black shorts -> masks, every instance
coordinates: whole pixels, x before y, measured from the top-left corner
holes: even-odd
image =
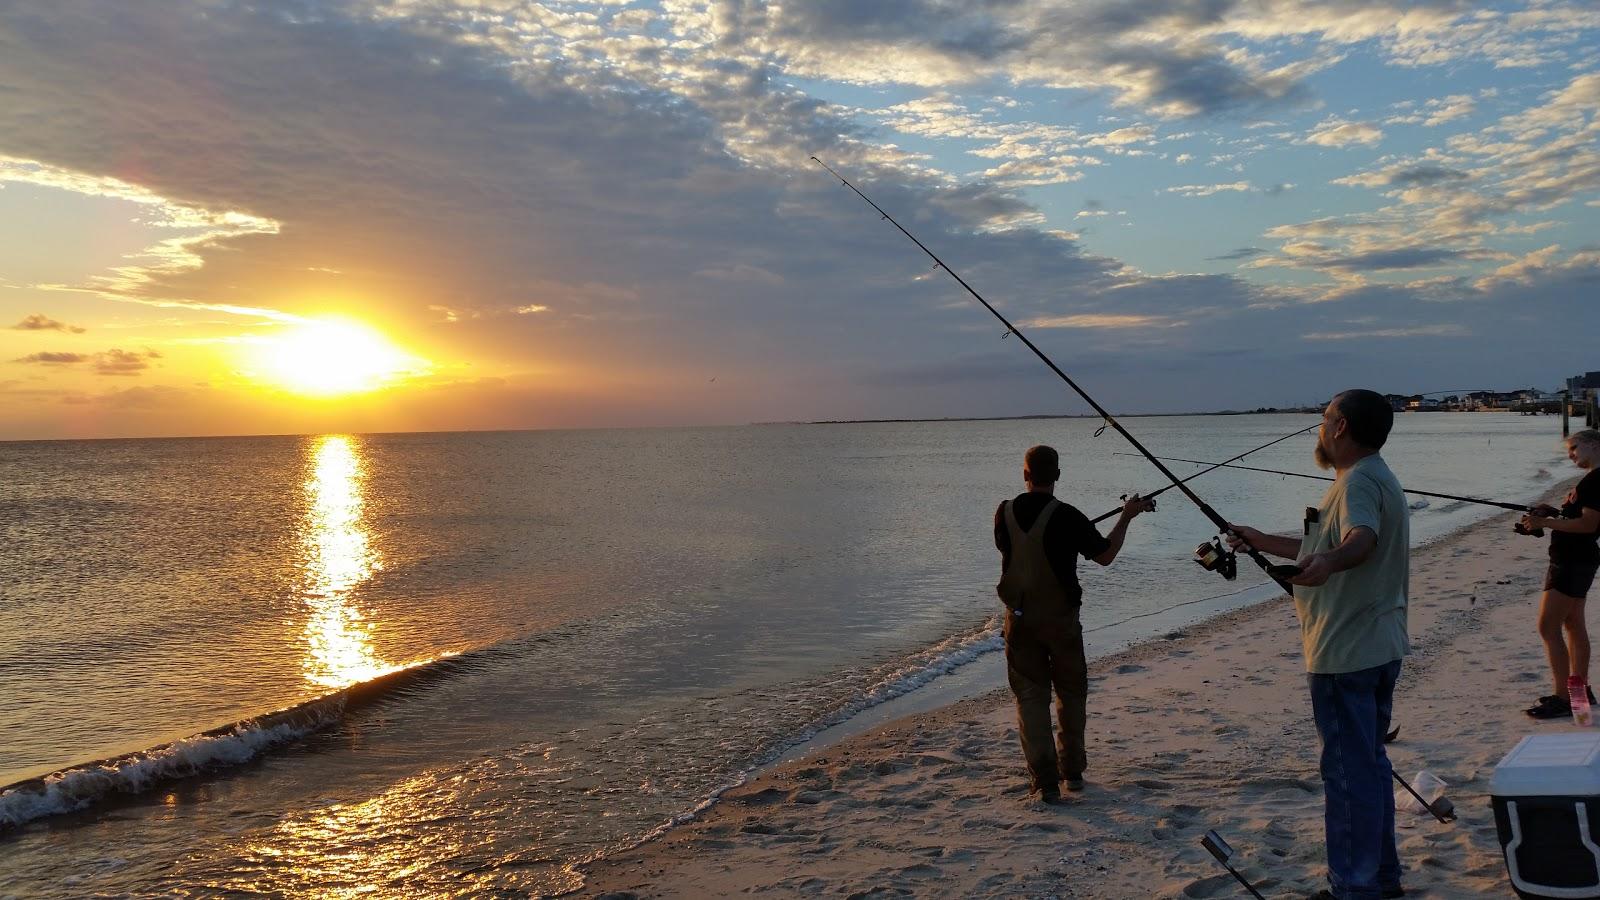
[[[1552,562],[1548,567],[1543,586],[1544,591],[1554,591],[1576,599],[1584,599],[1593,583],[1600,565],[1595,563],[1560,563]]]

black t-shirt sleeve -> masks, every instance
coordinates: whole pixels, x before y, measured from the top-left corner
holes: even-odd
[[[1072,512],[1075,525],[1079,530],[1078,546],[1080,554],[1086,559],[1091,559],[1104,553],[1110,548],[1110,543],[1098,530],[1092,522],[1080,511],[1074,508]]]
[[[1575,500],[1574,505],[1577,509],[1573,511],[1577,517],[1581,517],[1583,508],[1589,508],[1600,511],[1600,469],[1588,474],[1580,480],[1575,489]]]
[[[1111,546],[1085,515],[1075,507],[1064,504],[1056,513],[1049,524],[1052,540],[1051,553],[1052,557],[1064,556],[1068,559],[1075,554],[1091,559],[1105,552]]]

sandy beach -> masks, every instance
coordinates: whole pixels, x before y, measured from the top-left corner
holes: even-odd
[[[1323,886],[1322,803],[1316,743],[1292,603],[1280,596],[1096,662],[1091,669],[1088,789],[1055,808],[1030,800],[1009,694],[1001,690],[891,723],[760,775],[726,794],[699,818],[635,849],[598,861],[588,868],[586,894],[616,897],[701,897],[751,893],[861,897],[903,896],[1232,897],[1245,892],[1200,846],[1206,829],[1217,828],[1236,850],[1235,865],[1268,897],[1301,897]],[[1413,550],[1410,628],[1414,648],[1401,676],[1394,714],[1401,733],[1389,751],[1397,771],[1409,779],[1424,767],[1446,781],[1459,818],[1451,825],[1400,812],[1397,824],[1408,897],[1509,896],[1487,790],[1494,765],[1523,735],[1575,726],[1530,721],[1521,710],[1546,690],[1547,668],[1533,625],[1547,544],[1511,535],[1508,513]],[[1089,583],[1086,603],[1109,603]]]

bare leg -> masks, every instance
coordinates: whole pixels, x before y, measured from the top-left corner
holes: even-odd
[[[1564,637],[1563,630],[1575,601],[1560,592],[1546,591],[1542,594],[1538,625],[1538,631],[1545,645],[1554,685],[1553,694],[1565,698],[1571,661]]]
[[[1588,682],[1590,645],[1585,616],[1585,604],[1583,599],[1568,597],[1571,607],[1564,623],[1570,659],[1569,673],[1578,675]]]

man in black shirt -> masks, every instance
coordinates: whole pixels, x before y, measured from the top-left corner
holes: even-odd
[[[1082,512],[1052,496],[1059,477],[1059,456],[1054,449],[1040,444],[1025,453],[1023,475],[1028,491],[1000,504],[995,514],[994,539],[1002,557],[1002,576],[997,590],[1006,607],[1004,631],[1009,684],[1016,698],[1021,742],[1034,788],[1046,804],[1060,802],[1059,782],[1064,780],[1069,790],[1081,790],[1086,763],[1084,734],[1086,723],[1087,671],[1079,616],[1082,594],[1076,575],[1076,558],[1079,554],[1104,566],[1112,563],[1123,545],[1128,523],[1140,513],[1154,509],[1154,502],[1135,495],[1128,498],[1110,536],[1102,536]],[[1055,686],[1058,729],[1052,742],[1050,691]]]
[[[1551,531],[1548,565],[1537,628],[1545,644],[1554,686],[1554,695],[1543,697],[1525,712],[1537,719],[1561,718],[1572,715],[1568,695],[1568,674],[1580,676],[1587,686],[1590,650],[1584,608],[1586,596],[1600,568],[1600,431],[1588,430],[1572,434],[1567,441],[1568,457],[1582,469],[1590,470],[1569,493],[1560,509],[1546,505],[1536,506],[1521,522],[1525,529],[1545,528]]]

